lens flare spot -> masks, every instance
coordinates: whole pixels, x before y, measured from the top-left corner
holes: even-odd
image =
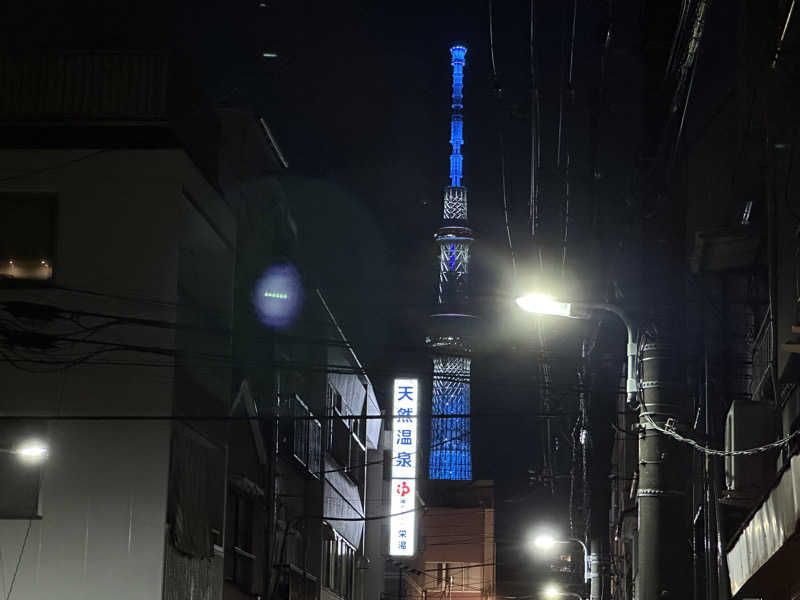
[[[272,328],[281,329],[289,327],[296,319],[302,306],[302,283],[300,275],[292,263],[282,262],[270,266],[256,282],[252,298],[254,307],[259,318],[264,324]]]

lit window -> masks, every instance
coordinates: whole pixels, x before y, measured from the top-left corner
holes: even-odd
[[[56,200],[54,194],[27,192],[0,192],[0,279],[49,280],[53,277]]]

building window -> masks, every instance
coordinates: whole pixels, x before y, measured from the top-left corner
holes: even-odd
[[[322,585],[328,588],[346,600],[354,600],[356,587],[356,550],[342,537],[331,529],[332,538],[325,541],[323,551],[323,572]]]
[[[326,391],[326,407],[328,414],[333,414],[337,413],[341,415],[344,409],[343,398],[333,385],[329,384],[328,383]]]
[[[0,279],[48,280],[53,278],[55,238],[56,199],[54,194],[29,192],[0,192]]]
[[[328,383],[326,395],[326,406],[328,418],[325,423],[325,435],[326,451],[330,457],[338,463],[353,482],[363,490],[366,474],[367,451],[366,444],[366,402],[359,417],[349,418],[343,418],[346,410],[342,396],[332,385]]]
[[[343,400],[341,394],[329,383],[326,388],[325,408],[326,412],[325,435],[325,444],[326,450],[330,452],[334,445],[336,435],[335,432],[336,427],[334,421],[341,421],[335,417],[341,415],[343,404]],[[346,461],[342,464],[347,465]]]
[[[343,409],[343,399],[341,394],[329,383],[326,389],[326,411],[325,434],[326,450],[330,456],[346,469],[349,465],[349,439],[350,431],[348,422],[341,417]]]
[[[348,438],[350,438],[349,460],[347,472],[354,483],[363,489],[365,483],[366,473],[367,453],[365,445],[361,441],[353,432]]]
[[[345,469],[349,469],[350,447],[350,439],[351,433],[344,420],[335,416],[329,420],[330,438],[330,445],[328,449],[329,455],[341,466]]]

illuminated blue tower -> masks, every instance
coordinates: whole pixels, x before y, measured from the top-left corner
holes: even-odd
[[[463,157],[461,151],[463,143],[463,75],[467,50],[464,45],[455,45],[450,49],[452,70],[452,93],[450,131],[450,185],[444,189],[443,220],[434,237],[439,247],[439,277],[437,310],[431,317],[433,334],[425,340],[433,352],[433,376],[432,413],[439,416],[432,419],[429,463],[429,478],[441,480],[471,480],[470,393],[470,346],[463,336],[474,317],[468,311],[469,248],[474,238],[467,220],[467,190],[462,184]]]

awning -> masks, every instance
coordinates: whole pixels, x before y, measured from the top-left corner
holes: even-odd
[[[763,567],[780,552],[783,546],[795,535],[800,519],[800,455],[795,455],[766,499],[750,518],[727,555],[731,592],[733,596],[742,589],[757,573]]]

